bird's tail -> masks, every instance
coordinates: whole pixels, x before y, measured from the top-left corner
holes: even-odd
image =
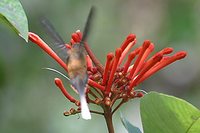
[[[70,80],[72,85],[76,88],[79,94],[81,106],[81,114],[82,118],[87,120],[92,118],[91,117],[90,111],[88,107],[88,102],[87,104],[85,90],[87,88],[85,88],[87,81],[87,75],[84,75],[85,77],[83,81],[81,77],[80,79],[80,75],[78,76],[77,76],[74,78]]]
[[[91,116],[88,106],[85,95],[84,93],[80,95],[81,109],[81,114],[82,118],[87,120],[91,119]]]

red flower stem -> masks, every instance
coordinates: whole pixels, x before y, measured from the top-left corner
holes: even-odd
[[[177,60],[179,60],[185,57],[187,54],[185,51],[182,51],[178,52],[174,55],[171,57],[165,57],[157,64],[143,75],[139,81],[136,83],[138,84],[142,82],[149,77],[161,69],[170,64],[176,61]]]
[[[147,41],[144,41],[142,48],[138,56],[138,57],[135,62],[133,67],[130,71],[130,73],[128,77],[128,78],[132,79],[131,78],[135,76],[136,73],[135,72],[139,64],[142,57],[146,50],[149,46],[150,45],[150,41],[149,40],[145,40]]]
[[[87,98],[87,102],[92,104],[96,104],[94,100],[90,99],[88,95]]]
[[[88,93],[94,97],[94,98],[98,98],[98,96],[90,90],[89,91]]]
[[[116,94],[112,100],[110,106],[111,108],[120,96],[120,94]]]
[[[59,88],[66,98],[70,100],[71,102],[75,103],[79,100],[77,100],[68,93],[64,87],[64,86],[61,79],[57,78],[55,78],[55,83],[58,88]]]
[[[90,112],[95,114],[104,115],[104,113],[92,110],[90,110]],[[77,113],[81,113],[81,110],[76,110],[76,111],[75,115]],[[69,116],[68,114],[67,116]],[[65,115],[65,114],[64,113],[64,115]]]
[[[94,91],[96,91],[99,95],[99,97],[100,95],[102,99],[103,97],[103,95],[101,90],[94,88],[93,87]]]
[[[90,112],[95,114],[104,115],[104,113],[92,110],[90,110]]]
[[[90,95],[92,94],[88,92],[87,94],[86,92],[86,98],[88,103],[96,104],[96,102],[89,97],[89,93]]]
[[[103,75],[104,69],[104,67],[96,57],[92,51],[91,50],[88,44],[87,44],[85,41],[84,46],[88,54],[95,65],[100,73]]]
[[[105,65],[105,69],[103,75],[102,85],[104,86],[106,83],[108,78],[109,70],[110,65],[112,60],[114,56],[113,53],[109,53],[107,56],[106,64]]]
[[[111,90],[111,88],[114,76],[115,73],[118,65],[119,59],[121,55],[122,51],[121,48],[117,48],[119,49],[116,49],[114,61],[111,71],[108,81],[108,83],[106,87],[106,92],[104,93],[108,94],[109,94],[109,93]]]
[[[124,103],[125,103],[125,100],[123,98],[121,101],[115,108],[112,112],[112,114],[114,114],[120,106]]]
[[[102,91],[106,90],[105,89],[105,88],[106,87],[102,86],[94,81],[90,79],[88,79],[88,84],[93,87],[100,89]]]
[[[37,35],[35,33],[29,32],[29,40],[30,40],[34,43],[38,45],[40,47],[48,54],[54,59],[57,61],[55,62],[58,62],[61,66],[62,67],[67,71],[68,71],[67,68],[67,67],[66,63],[62,61],[62,60],[49,46]]]

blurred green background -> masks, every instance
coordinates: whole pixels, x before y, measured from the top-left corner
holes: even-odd
[[[199,108],[200,106],[200,86],[199,82],[200,76],[200,63],[199,59],[200,53],[200,1],[196,0],[112,0],[108,1],[104,0],[60,0],[56,1],[50,0],[20,0],[23,6],[29,21],[29,30],[34,32],[41,36],[47,43],[51,42],[45,33],[39,21],[40,16],[45,16],[53,23],[57,30],[67,43],[72,33],[78,29],[82,30],[91,5],[96,5],[97,11],[93,26],[88,41],[93,51],[95,51],[97,57],[104,63],[106,58],[106,53],[114,51],[122,42],[129,33],[134,33],[137,37],[137,46],[142,44],[145,39],[151,40],[156,46],[155,50],[160,50],[165,47],[173,47],[175,51],[184,50],[188,52],[188,57],[173,64],[151,77],[137,88],[148,91],[152,90],[169,94],[182,98]],[[102,133],[107,132],[105,121],[102,116],[92,115],[92,121],[86,121],[79,119],[78,115],[68,117],[64,117],[62,114],[65,109],[67,110],[74,105],[67,101],[54,84],[54,78],[60,75],[40,69],[44,67],[52,67],[63,72],[62,68],[53,60],[34,44],[30,42],[28,44],[14,33],[6,24],[0,24],[0,133],[33,133],[37,132],[48,133],[78,133],[82,132],[91,133]],[[121,108],[121,112],[133,123],[141,127],[138,115],[138,100],[128,102]],[[116,133],[126,132],[119,119],[119,111],[114,116],[114,124],[116,129]]]

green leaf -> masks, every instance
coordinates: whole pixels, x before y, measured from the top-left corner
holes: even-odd
[[[194,122],[194,125],[193,123],[188,131],[188,133],[199,133],[200,131],[200,118],[198,118],[198,120]]]
[[[122,114],[123,113],[120,113],[120,117],[123,124],[126,129],[127,129],[128,133],[142,133],[139,128],[131,124]]]
[[[21,37],[27,41],[28,41],[28,23],[27,18],[24,11],[22,6],[18,0],[1,0],[0,3],[0,19],[4,21],[10,25]]]
[[[189,103],[181,99],[177,98],[176,97],[162,94],[160,93],[152,92],[150,93],[145,95],[141,100],[140,106],[141,112],[141,116],[143,125],[143,129],[145,133],[200,133],[200,111],[195,107]]]

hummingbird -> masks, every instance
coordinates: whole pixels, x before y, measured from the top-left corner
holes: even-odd
[[[69,75],[71,85],[78,91],[80,100],[81,108],[81,114],[82,118],[87,120],[92,118],[91,117],[90,110],[89,110],[87,102],[85,93],[86,91],[86,87],[88,80],[87,67],[86,56],[86,52],[84,47],[84,43],[86,40],[88,36],[89,31],[91,26],[91,20],[93,19],[94,15],[94,7],[91,7],[86,23],[84,29],[82,38],[80,42],[81,43],[73,44],[70,50],[65,45],[65,43],[56,31],[51,23],[46,19],[41,20],[42,24],[46,27],[47,32],[53,39],[56,45],[60,47],[65,53],[66,62],[68,71],[68,77]]]

